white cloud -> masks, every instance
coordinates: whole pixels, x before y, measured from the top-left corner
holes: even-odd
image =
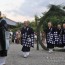
[[[34,15],[36,15],[36,13],[39,17],[43,12],[48,11],[47,5],[48,6],[50,4],[60,5],[63,4],[64,5],[65,4],[65,0],[0,0],[0,11],[3,11],[1,12],[7,16],[5,17],[7,17],[16,21],[20,21],[29,20],[33,20],[34,19]]]
[[[48,3],[50,4],[61,5],[65,4],[65,0],[52,0]]]
[[[24,1],[25,0],[12,0],[14,1],[10,0],[4,0],[6,1],[2,0],[0,4],[0,10],[2,11],[6,11],[15,10],[19,9],[19,8],[22,4]]]
[[[16,16],[10,15],[7,17],[17,22],[24,22],[26,20],[30,20],[30,21],[34,20],[34,17],[25,16],[19,15],[17,14]]]
[[[21,5],[22,7],[22,3],[23,4],[25,0],[1,0],[0,3],[1,1],[0,6],[0,12],[1,10],[4,15],[5,13],[5,16],[16,21],[19,21],[17,19],[19,18],[17,18],[19,15],[13,11],[18,11],[20,7]],[[17,17],[15,16],[18,15]]]

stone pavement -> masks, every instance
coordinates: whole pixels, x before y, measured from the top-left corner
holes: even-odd
[[[46,51],[41,48],[40,49],[38,52],[35,47],[34,50],[32,47],[30,55],[28,58],[24,58],[23,59],[21,50],[22,46],[20,44],[16,45],[18,44],[12,44],[11,43],[10,48],[8,52],[8,55],[6,60],[6,64],[9,65],[65,65],[65,52],[63,51],[64,52],[60,51],[55,51],[52,53],[48,53],[48,51]]]

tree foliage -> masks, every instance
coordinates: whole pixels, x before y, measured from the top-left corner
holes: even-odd
[[[48,12],[45,12],[41,18],[40,17],[40,21],[37,27],[38,33],[38,37],[37,35],[39,43],[40,44],[42,48],[47,50],[47,48],[43,45],[41,40],[40,37],[40,31],[42,24],[43,26],[43,30],[47,29],[47,24],[50,20],[53,24],[53,26],[55,26],[60,23],[60,24],[63,23],[64,19],[65,21],[65,11],[59,6],[51,5]]]
[[[50,20],[52,22],[54,26],[55,26],[60,23],[61,24],[65,19],[65,11],[61,8],[63,7],[52,5],[51,4],[49,11],[44,14],[46,15],[42,14],[44,15],[40,18],[40,22],[38,26],[40,27],[43,23],[43,25],[44,30],[47,26],[47,24]]]

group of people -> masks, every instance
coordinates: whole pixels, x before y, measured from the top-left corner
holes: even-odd
[[[47,47],[49,50],[49,52],[53,52],[53,48],[57,46],[58,47],[64,47],[65,45],[65,23],[63,23],[62,27],[61,24],[56,25],[58,26],[53,26],[51,22],[48,22],[48,28],[45,30],[44,31],[46,35],[46,39]],[[19,32],[20,32],[20,34],[18,37],[18,31],[17,33],[18,39],[19,41],[20,36],[21,38],[21,40],[20,41],[22,46],[23,46],[21,51],[23,52],[23,57],[25,58],[29,56],[31,47],[35,48],[34,47],[34,36],[35,38],[33,27],[32,29],[29,25],[29,21],[24,21],[24,25]],[[8,31],[8,26],[5,20],[3,20],[3,18],[1,16],[1,11],[0,13],[0,65],[6,65],[5,61],[7,54],[8,49],[6,48],[7,44],[6,40],[4,39],[6,38],[5,35],[6,37],[5,32]],[[16,38],[17,38],[17,37],[16,36]],[[18,42],[18,41],[17,41],[17,42]]]
[[[45,31],[46,35],[46,39],[47,47],[49,50],[49,52],[53,52],[53,48],[56,47],[64,47],[65,45],[65,25],[64,21],[62,25],[60,24],[56,25],[58,26],[53,26],[51,22],[48,22],[48,27]]]
[[[23,57],[25,58],[29,56],[31,47],[34,47],[34,33],[33,29],[29,26],[29,21],[24,21],[24,25],[21,29],[20,31],[20,35],[18,37],[18,31],[16,34],[16,39],[19,39],[16,41],[18,44],[20,36],[21,38],[21,40],[20,41],[22,46],[23,46],[21,51],[23,52]],[[7,55],[8,49],[9,43],[8,45],[9,41],[9,36],[7,30],[8,32],[8,25],[6,21],[1,17],[1,11],[0,14],[0,65],[6,65],[6,63],[5,63]],[[6,38],[7,38],[7,39],[6,40]]]
[[[10,35],[10,44],[13,43],[20,44],[21,43],[20,39],[21,41],[21,34],[20,30],[18,30],[14,32],[13,33],[10,29],[9,33]]]

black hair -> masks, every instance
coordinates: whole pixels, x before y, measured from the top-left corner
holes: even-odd
[[[8,26],[5,20],[2,20],[0,23],[0,27],[2,27],[7,30],[8,30]]]

